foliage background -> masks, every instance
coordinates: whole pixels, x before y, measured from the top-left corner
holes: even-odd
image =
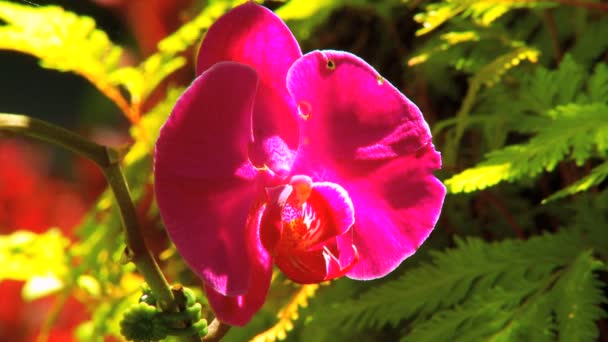
[[[346,50],[361,56],[420,107],[433,130],[435,146],[443,153],[444,167],[438,175],[450,190],[438,226],[418,253],[385,279],[365,283],[342,279],[322,286],[298,287],[277,274],[267,304],[247,327],[231,329],[225,340],[286,338],[293,341],[362,340],[442,341],[447,340],[608,340],[606,309],[608,241],[608,160],[608,5],[599,1],[503,1],[295,0],[264,2],[284,19],[300,41],[303,51],[328,48]],[[212,21],[233,5],[234,1],[102,1],[0,2],[0,112],[27,114],[72,129],[93,140],[125,150],[124,166],[148,243],[170,279],[196,288],[200,285],[167,241],[151,192],[151,143],[177,96],[193,77],[192,64],[195,47]],[[0,263],[7,266],[0,270],[0,340],[121,340],[118,324],[123,311],[138,299],[142,280],[131,264],[124,262],[124,244],[118,214],[100,173],[88,162],[59,149],[0,132]]]

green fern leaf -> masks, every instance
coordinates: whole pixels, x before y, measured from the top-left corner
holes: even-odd
[[[357,299],[335,304],[328,310],[315,314],[314,319],[323,322],[326,329],[337,328],[349,330],[359,330],[367,328],[379,328],[385,325],[397,326],[402,321],[409,320],[410,327],[402,341],[508,341],[519,340],[552,341],[559,337],[567,336],[569,341],[590,338],[597,334],[594,322],[602,316],[598,305],[605,301],[601,291],[601,283],[592,276],[603,264],[592,257],[590,252],[583,252],[583,242],[576,232],[565,230],[557,234],[531,238],[527,241],[508,240],[497,243],[486,243],[478,239],[456,240],[456,248],[439,253],[434,253],[432,262],[409,271],[400,278],[370,290]]]
[[[346,329],[367,328],[378,328],[387,324],[394,326],[403,320],[416,316],[425,317],[441,309],[450,308],[463,302],[474,293],[480,293],[498,287],[508,290],[520,288],[522,278],[530,284],[535,284],[546,279],[553,270],[568,264],[574,259],[582,247],[578,235],[568,232],[532,238],[526,242],[509,240],[498,243],[489,244],[477,239],[457,240],[457,248],[440,253],[433,253],[433,262],[409,271],[399,279],[384,284],[364,294],[360,298],[336,304],[329,310],[318,313],[314,319]]]
[[[12,50],[29,54],[37,57],[42,61],[43,66],[63,71],[76,71],[85,75],[100,75],[116,67],[120,56],[122,52],[120,47],[113,45],[105,33],[96,29],[94,20],[88,17],[79,16],[55,6],[39,7],[33,7],[4,1],[0,1],[0,18],[7,24],[0,27],[0,49]]]
[[[558,269],[540,281],[532,281],[521,279],[507,289],[496,287],[477,294],[463,304],[450,309],[440,311],[425,321],[415,321],[411,333],[404,337],[403,341],[435,341],[439,340],[462,341],[512,341],[516,340],[537,341],[554,341],[558,335],[560,341],[591,341],[597,338],[598,332],[595,322],[605,314],[598,305],[607,301],[601,289],[602,283],[597,280],[593,273],[603,267],[602,263],[592,257],[590,252],[582,252],[564,269]]]
[[[122,49],[112,43],[104,32],[96,28],[94,20],[84,16],[79,16],[55,6],[35,7],[13,3],[5,1],[0,1],[0,19],[7,24],[0,26],[0,49],[10,50],[32,55],[38,58],[43,67],[64,71],[74,72],[86,78],[103,91],[107,89],[112,83],[108,77],[110,72],[117,69]]]
[[[570,52],[577,61],[584,65],[591,65],[593,61],[604,55],[608,47],[608,39],[604,39],[608,34],[608,18],[604,17],[597,17],[596,20],[585,20],[582,24],[586,27],[577,30],[577,38]],[[591,15],[590,18],[595,16]]]
[[[504,181],[514,181],[524,177],[532,177],[544,171],[551,171],[562,160],[568,155],[580,165],[595,152],[603,155],[608,149],[608,105],[603,103],[596,103],[587,105],[575,105],[559,106],[548,112],[550,117],[544,126],[538,128],[539,133],[527,143],[509,146],[500,150],[494,151],[488,154],[486,160],[475,167],[456,175],[444,182],[451,193],[469,192],[486,188]]]
[[[522,89],[519,98],[525,110],[541,115],[545,115],[548,110],[559,105],[563,105],[575,102],[576,96],[580,93],[586,77],[586,71],[569,55],[565,55],[557,70],[548,70],[544,68],[538,68],[534,74],[525,76],[520,88]]]
[[[556,284],[552,292],[558,324],[560,341],[595,341],[599,333],[596,322],[599,318],[605,317],[606,313],[598,305],[607,302],[602,290],[602,283],[595,277],[594,272],[600,269],[605,269],[605,265],[592,257],[591,252],[585,252],[578,257],[569,267],[565,273]]]
[[[520,340],[524,336],[528,336],[531,331],[535,331],[537,339],[534,341],[550,341],[553,337],[552,331],[542,326],[535,326],[528,320],[538,315],[542,306],[540,302],[545,301],[546,297],[531,297],[527,302],[525,299],[543,286],[543,282],[521,282],[508,291],[501,288],[493,288],[452,309],[439,311],[428,320],[415,322],[412,331],[401,340],[404,341],[479,341],[483,340],[500,341],[507,341]],[[542,310],[542,320],[549,316],[549,311]]]
[[[415,34],[420,35],[426,34],[437,28],[445,22],[457,16],[461,16],[467,18],[471,18],[477,25],[488,26],[506,13],[514,9],[521,8],[544,8],[557,5],[549,2],[525,2],[513,0],[502,1],[498,3],[494,1],[455,0],[429,4],[425,9],[425,12],[417,14],[414,19],[423,25],[423,28],[418,30]]]
[[[589,102],[608,102],[608,64],[601,63],[597,65],[593,74],[590,78],[588,84]]]
[[[452,132],[448,135],[444,150],[444,159],[446,164],[454,164],[457,154],[457,150],[460,144],[460,141],[466,129],[470,113],[475,103],[477,95],[483,85],[490,87],[500,80],[503,75],[509,70],[524,60],[528,60],[534,63],[538,60],[539,50],[523,46],[515,49],[498,57],[478,70],[469,81],[469,87],[458,112],[455,119],[456,126]]]
[[[541,202],[545,204],[551,201],[575,194],[580,192],[585,191],[594,186],[596,186],[603,182],[608,176],[608,160],[592,169],[592,171],[586,176],[565,188],[553,194]]]

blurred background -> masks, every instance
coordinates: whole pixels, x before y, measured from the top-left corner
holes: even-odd
[[[487,176],[488,181],[455,178],[447,182],[449,192],[440,222],[426,245],[394,273],[380,282],[361,283],[343,279],[299,299],[297,287],[278,276],[266,306],[248,327],[231,330],[226,340],[245,341],[268,328],[287,315],[279,311],[291,298],[303,308],[299,316],[285,319],[296,327],[286,337],[291,340],[398,340],[404,336],[420,336],[439,341],[484,324],[484,311],[463,313],[464,320],[443,335],[422,334],[431,326],[477,300],[485,287],[510,291],[501,279],[517,287],[507,271],[488,281],[481,265],[478,278],[463,279],[455,299],[429,299],[407,310],[409,285],[393,286],[395,293],[406,293],[391,299],[385,286],[384,301],[366,295],[382,284],[402,284],[410,269],[436,266],[433,280],[449,276],[435,253],[451,247],[473,255],[461,238],[476,237],[490,250],[494,241],[513,241],[526,257],[528,239],[571,231],[577,242],[564,238],[554,243],[571,246],[551,249],[542,255],[557,255],[544,269],[536,270],[534,253],[519,262],[514,248],[505,253],[504,259],[527,264],[519,278],[535,282],[552,276],[559,277],[585,254],[596,264],[586,273],[596,284],[584,292],[596,295],[589,301],[586,323],[579,325],[581,340],[608,340],[605,299],[607,278],[605,263],[608,252],[608,198],[604,171],[580,194],[541,204],[542,200],[588,176],[607,160],[602,131],[593,131],[608,119],[605,107],[608,97],[608,9],[602,1],[472,1],[326,0],[315,3],[294,0],[263,2],[283,17],[300,42],[303,52],[319,49],[347,50],[361,57],[420,107],[434,134],[434,143],[444,156],[444,167],[439,176],[443,181],[486,160],[486,153],[528,142],[545,127],[553,127],[544,119],[557,117],[564,105],[602,104],[592,118],[599,123],[580,134],[595,138],[584,157],[577,156],[575,142],[557,157],[542,150],[551,160],[547,163],[531,158],[518,163],[522,172]],[[4,250],[0,264],[33,265],[31,269],[0,272],[0,341],[34,341],[121,340],[118,325],[121,311],[138,298],[141,279],[129,266],[120,263],[123,244],[117,217],[110,204],[103,176],[93,163],[61,149],[0,131],[0,232],[4,237],[0,245]],[[88,80],[76,74],[42,67],[37,57],[0,48],[0,112],[30,115],[69,129],[99,143],[122,148],[133,146],[142,139],[133,130],[133,120]],[[234,1],[158,0],[115,0],[41,1],[3,1],[36,7],[55,5],[82,16],[91,17],[113,44],[123,47],[118,66],[138,65],[156,53],[160,41],[213,6],[231,6]],[[151,195],[150,155],[126,163],[140,219],[147,228],[147,239],[169,278],[195,287],[200,285],[167,241]],[[541,302],[528,305],[528,296],[549,294],[554,285],[526,292],[512,301],[514,305],[501,304],[489,311],[488,316],[512,315],[495,325],[513,329],[505,340],[531,340],[532,335],[551,340],[568,335],[558,328],[560,311],[552,306],[529,314],[528,308],[545,308]],[[157,128],[180,90],[194,78],[193,64],[197,43],[178,52],[186,62],[145,96],[137,111]],[[553,320],[536,336],[520,320],[531,322]],[[56,264],[62,277],[55,278],[36,271]],[[39,249],[33,256],[24,255],[16,247]],[[497,255],[497,267],[514,268]],[[387,318],[368,318],[386,310]],[[570,117],[587,118],[575,110]],[[123,86],[122,97],[129,99],[129,93]],[[356,298],[364,298],[360,307],[355,306]],[[468,268],[466,260],[454,267]],[[487,340],[487,334],[469,340]],[[64,270],[69,264],[79,271]],[[0,18],[0,28],[8,22]]]

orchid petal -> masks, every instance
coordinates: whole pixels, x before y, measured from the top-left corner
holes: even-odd
[[[254,202],[258,188],[253,178],[259,173],[248,160],[247,147],[252,138],[251,127],[251,114],[256,93],[258,79],[255,71],[249,67],[235,62],[224,62],[216,65],[198,77],[180,98],[162,129],[156,145],[155,164],[155,189],[160,212],[170,237],[189,266],[212,288],[224,295],[234,295],[243,294],[248,290],[253,261],[246,248],[247,243],[243,233],[249,211]],[[228,94],[239,94],[226,101]]]
[[[445,187],[431,173],[441,167],[441,157],[432,147],[430,131],[418,108],[365,62],[352,54],[332,51],[315,51],[300,58],[291,68],[288,75],[288,88],[301,110],[301,140],[297,158],[291,173],[308,175],[316,181],[327,181],[343,185],[356,208],[352,240],[345,235],[337,237],[341,258],[354,259],[356,255],[351,246],[355,245],[360,259],[346,275],[355,279],[372,279],[386,275],[415,251],[431,232],[438,218],[445,194]]]
[[[313,144],[319,148],[318,152],[326,154],[334,160],[364,160],[389,158],[404,154],[412,153],[428,143],[431,137],[429,128],[416,105],[408,99],[364,61],[356,56],[346,52],[330,51],[314,51],[304,56],[294,63],[289,72],[287,80],[288,88],[294,100],[299,106],[302,119],[301,144]]]
[[[217,317],[220,321],[233,325],[242,326],[248,323],[256,312],[261,308],[265,301],[270,285],[272,273],[272,260],[268,254],[261,245],[258,228],[264,208],[262,205],[251,218],[251,222],[247,226],[246,233],[248,240],[248,250],[253,257],[252,272],[249,273],[249,278],[250,287],[246,293],[238,296],[225,296],[218,292],[209,286],[205,286],[205,290],[207,298]]]
[[[329,182],[314,182],[313,189],[309,200],[313,206],[323,210],[319,214],[324,216],[323,220],[327,221],[323,228],[310,233],[312,235],[305,238],[314,244],[321,243],[326,240],[345,233],[351,228],[355,221],[355,214],[352,201],[345,189],[337,184]]]
[[[342,254],[349,253],[348,246],[355,244],[361,258],[347,274],[350,278],[364,280],[382,277],[395,269],[405,259],[414,253],[431,233],[438,220],[446,191],[444,185],[431,172],[440,167],[440,156],[430,143],[416,153],[394,159],[368,173],[365,178],[351,179],[345,185],[355,205],[356,219],[352,240],[338,237],[338,244]]]
[[[271,11],[252,2],[248,2],[232,10],[220,18],[210,28],[205,37],[199,51],[197,67],[198,74],[220,61],[234,61],[249,65],[257,71],[260,77],[260,84],[253,115],[255,143],[251,150],[251,159],[259,166],[265,164],[274,171],[283,174],[287,173],[293,161],[293,150],[297,149],[298,135],[295,105],[288,93],[285,83],[286,76],[289,68],[301,55],[299,45],[285,24]]]

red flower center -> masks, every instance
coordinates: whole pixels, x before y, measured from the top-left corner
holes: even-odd
[[[354,221],[350,200],[343,189],[335,184],[327,183],[313,183],[309,176],[294,176],[289,184],[273,188],[268,190],[268,203],[261,227],[261,239],[264,246],[274,258],[277,266],[291,279],[300,283],[315,283],[339,277],[348,272],[358,259],[355,246],[349,245],[355,251],[348,251],[355,255],[347,262],[341,261],[337,238],[345,234],[351,234],[350,229]]]

